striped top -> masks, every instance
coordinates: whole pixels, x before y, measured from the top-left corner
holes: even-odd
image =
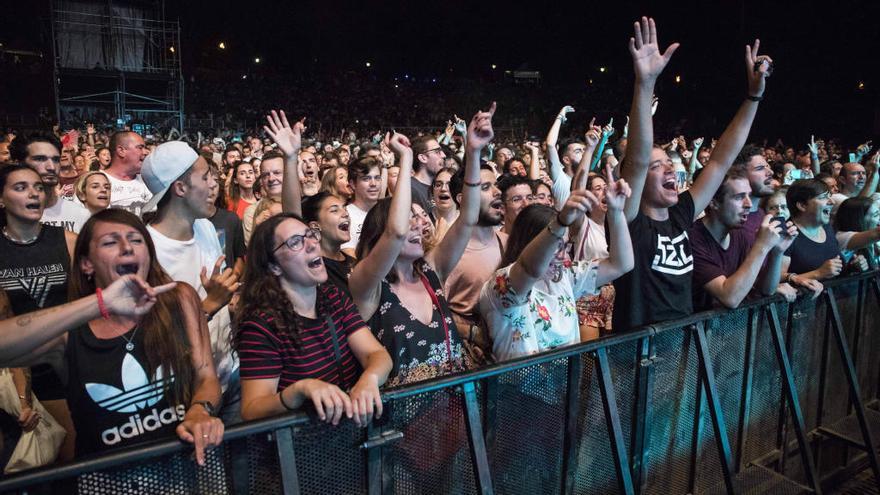
[[[351,299],[332,284],[318,285],[319,296],[327,297],[329,308],[333,308],[330,316],[335,323],[341,365],[337,365],[333,342],[325,315],[319,315],[320,319],[300,318],[300,347],[296,347],[289,337],[278,333],[272,322],[265,314],[248,315],[239,326],[241,335],[238,349],[241,379],[278,379],[277,391],[281,391],[300,379],[317,379],[336,385],[345,391],[355,384],[361,373],[361,366],[348,346],[348,337],[366,326]]]

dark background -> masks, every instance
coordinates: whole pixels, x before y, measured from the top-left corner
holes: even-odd
[[[626,40],[632,35],[632,21],[644,13],[656,17],[662,48],[676,40],[682,44],[657,86],[662,116],[688,115],[688,121],[719,133],[745,93],[743,45],[761,37],[761,52],[772,56],[777,63],[753,134],[802,140],[811,133],[860,141],[880,131],[879,1],[840,1],[762,2],[755,0],[652,2],[539,2],[524,4],[496,1],[393,1],[347,2],[322,0],[214,1],[166,1],[166,17],[181,20],[183,71],[188,78],[200,68],[228,71],[231,79],[255,72],[278,74],[306,81],[356,71],[390,84],[407,74],[421,84],[443,84],[450,80],[473,79],[482,92],[504,82],[504,70],[541,70],[544,90],[536,90],[549,116],[584,91],[592,78],[591,98],[613,98],[621,116],[628,110],[632,75]],[[48,2],[3,1],[0,43],[46,52]],[[6,86],[6,103],[23,101],[17,91],[34,99],[35,88]],[[583,107],[576,117],[585,123],[591,112]],[[227,50],[216,48],[224,40]]]

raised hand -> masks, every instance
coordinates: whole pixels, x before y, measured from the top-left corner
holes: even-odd
[[[145,281],[136,275],[128,274],[116,280],[103,290],[102,296],[107,309],[111,314],[123,316],[142,316],[152,309],[158,295],[171,290],[176,286],[176,281],[160,286],[152,287]]]
[[[612,117],[607,125],[602,128],[602,131],[603,137],[607,139],[609,137],[614,134],[615,130],[613,126],[613,117]]]
[[[868,141],[862,144],[857,147],[857,153],[862,156],[866,155],[867,154],[871,151],[872,147],[872,141]]]
[[[410,142],[407,137],[396,132],[392,136],[391,132],[387,133],[384,140],[384,144],[397,156],[412,155],[412,151]]]
[[[267,133],[286,157],[291,157],[298,153],[301,147],[301,137],[306,128],[304,124],[305,116],[292,127],[290,125],[284,111],[280,111],[280,117],[278,112],[272,110],[270,115],[267,115],[268,126],[263,127]]]
[[[445,129],[444,134],[451,138],[453,135],[455,131],[455,127],[452,122],[453,121],[447,120],[447,124]]]
[[[575,112],[575,110],[572,106],[568,105],[565,105],[559,112],[557,116],[557,118],[564,124],[567,120],[567,114]]]
[[[758,97],[762,97],[765,89],[765,82],[772,72],[772,67],[773,61],[769,56],[763,55],[758,55],[758,51],[760,44],[760,40],[756,39],[753,45],[746,45],[745,49],[746,51],[745,56],[747,72],[748,86],[748,95]]]
[[[605,195],[606,205],[609,210],[623,210],[627,199],[631,196],[631,189],[628,183],[623,179],[614,180],[611,164],[606,164],[605,177],[607,187]]]
[[[696,150],[702,146],[704,142],[704,138],[703,137],[699,137],[699,138],[694,139],[693,144],[694,151],[696,152]]]
[[[649,82],[653,83],[668,63],[679,44],[674,42],[661,55],[655,22],[652,18],[642,17],[641,22],[634,22],[634,37],[630,38],[629,49],[632,57],[637,81]]]
[[[659,99],[656,95],[652,97],[651,112],[652,117],[653,116],[655,115],[659,105]]]
[[[463,135],[467,134],[467,123],[462,119],[456,115],[454,115],[455,122],[454,126],[456,131]]]
[[[818,153],[818,146],[815,140],[814,135],[811,135],[811,139],[807,146],[812,156],[813,155],[817,155]]]
[[[565,225],[570,225],[582,217],[587,213],[600,204],[600,202],[592,192],[583,189],[572,191],[568,199],[564,205],[558,215],[558,221]]]
[[[595,117],[591,122],[588,130],[585,135],[585,139],[587,148],[591,149],[595,149],[597,147],[601,137],[602,132],[602,128],[598,126],[594,125]]]
[[[207,312],[212,313],[217,310],[228,304],[235,292],[242,285],[238,280],[238,276],[231,268],[221,271],[225,256],[221,255],[216,261],[210,279],[207,275],[207,269],[203,266],[200,275],[201,282],[207,294],[203,303],[203,309],[207,305]]]
[[[88,135],[94,135],[96,132],[94,125],[95,124],[89,123],[86,126],[86,130]]]
[[[494,138],[494,131],[492,127],[492,118],[496,110],[496,103],[493,101],[488,111],[481,111],[476,113],[468,126],[466,142],[468,147],[472,150],[480,150],[486,146]]]

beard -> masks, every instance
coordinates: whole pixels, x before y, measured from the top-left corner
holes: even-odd
[[[481,209],[479,213],[477,222],[477,226],[482,227],[495,227],[501,225],[503,222],[503,217],[498,218],[494,218],[488,209],[486,210]]]

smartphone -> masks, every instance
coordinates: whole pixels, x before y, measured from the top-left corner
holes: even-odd
[[[770,222],[777,221],[779,222],[782,229],[782,230],[781,234],[786,237],[789,237],[788,232],[788,230],[786,224],[788,220],[786,217],[782,216],[776,216],[771,218]]]
[[[856,161],[856,157],[855,153],[850,152],[848,155],[848,162],[850,162],[851,163]]]

